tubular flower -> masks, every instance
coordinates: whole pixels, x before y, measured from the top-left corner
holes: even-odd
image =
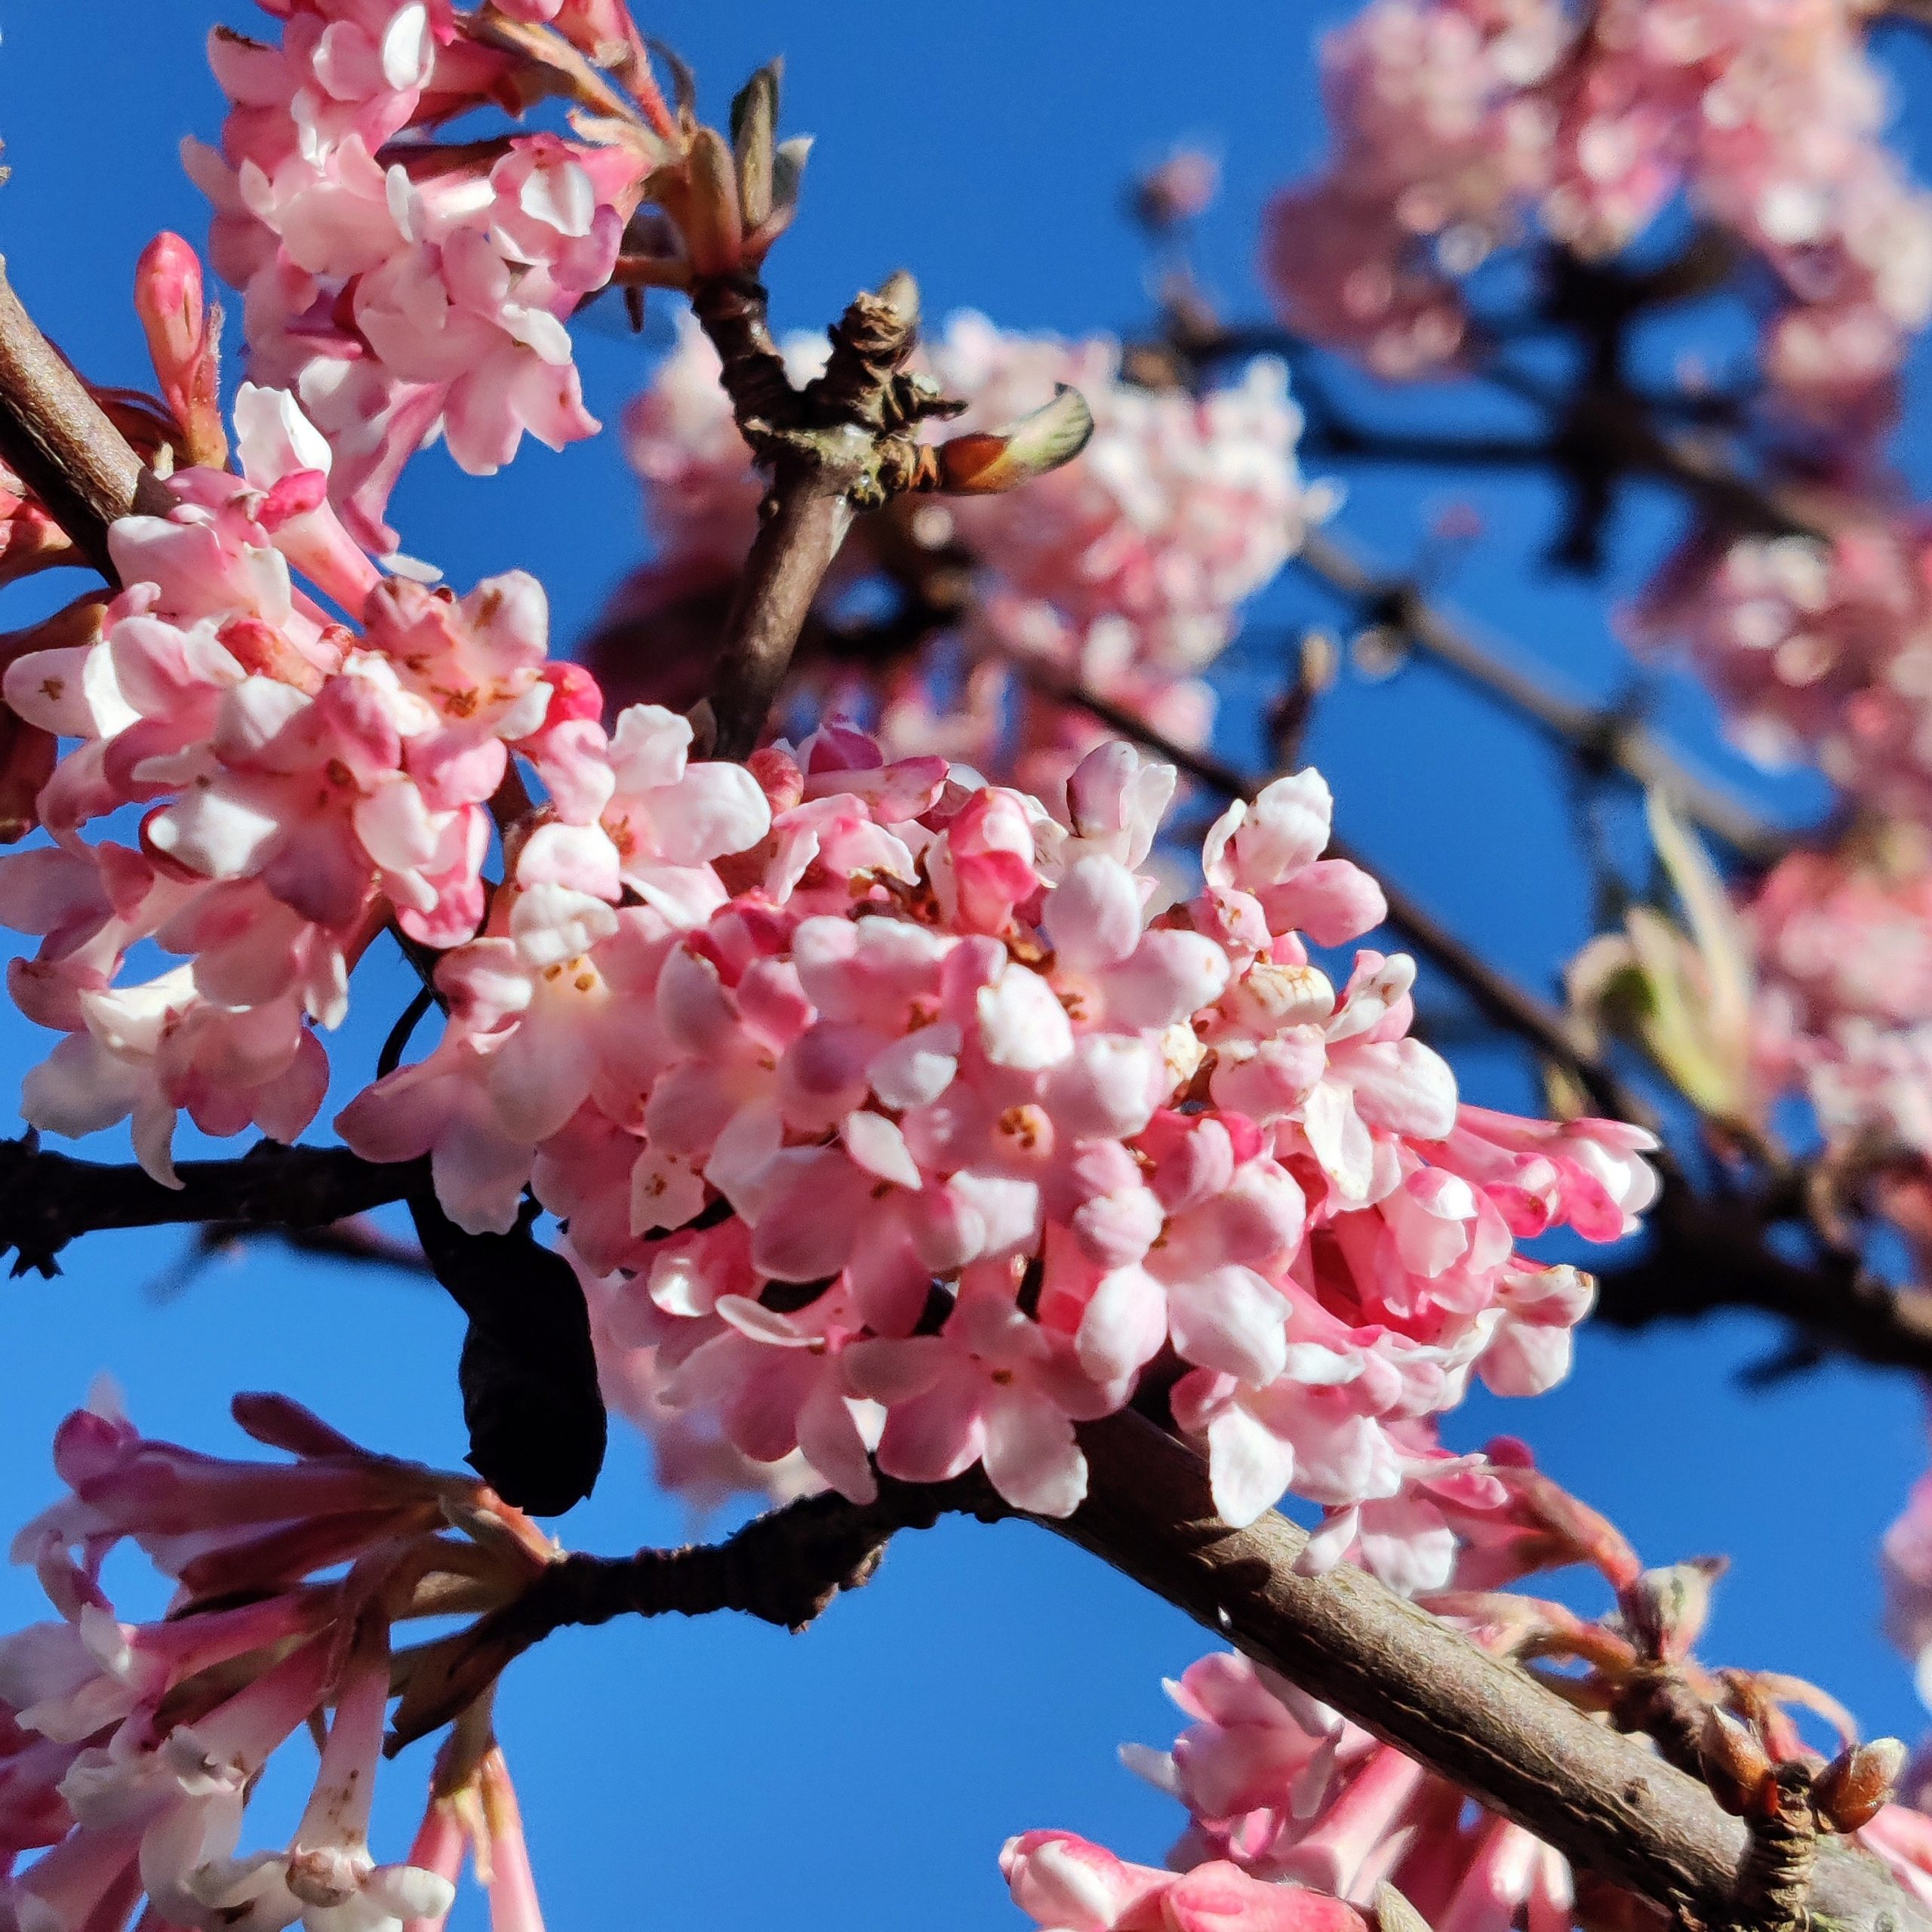
[[[1205,1864],[1184,1874],[1133,1865],[1070,1832],[1034,1830],[1008,1840],[999,1860],[1016,1903],[1041,1927],[1071,1932],[1366,1932],[1362,1914],[1309,1887],[1263,1884],[1226,1863]]]
[[[300,1920],[310,1932],[386,1932],[447,1912],[452,1886],[432,1859],[378,1865],[366,1838],[392,1669],[391,1620],[417,1614],[417,1592],[431,1577],[503,1601],[528,1585],[553,1554],[534,1527],[478,1482],[369,1454],[282,1398],[238,1398],[236,1419],[260,1441],[294,1452],[293,1462],[226,1460],[143,1437],[118,1415],[92,1409],[71,1415],[57,1435],[54,1461],[69,1493],[20,1533],[13,1555],[35,1565],[55,1617],[0,1641],[10,1920],[54,1932],[116,1932],[146,1895],[149,1918],[204,1932],[242,1926],[273,1932]],[[332,1708],[315,1788],[288,1848],[238,1855],[248,1798],[271,1755]],[[147,1626],[119,1621],[100,1583],[103,1561],[124,1538],[137,1544],[178,1589],[167,1617]],[[517,1844],[512,1804],[502,1841]]]

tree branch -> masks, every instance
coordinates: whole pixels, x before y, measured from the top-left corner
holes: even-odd
[[[1294,561],[1476,688],[1502,701],[1535,725],[1548,738],[1584,761],[1619,770],[1640,786],[1665,792],[1684,815],[1752,864],[1769,864],[1789,849],[1792,839],[1692,771],[1648,728],[1567,695],[1498,657],[1421,595],[1413,583],[1380,575],[1338,540],[1324,533],[1310,531]]]
[[[427,1161],[383,1165],[365,1161],[345,1148],[287,1147],[263,1140],[240,1158],[181,1163],[177,1171],[182,1185],[171,1190],[135,1166],[91,1162],[45,1149],[31,1131],[20,1139],[0,1142],[0,1254],[14,1249],[16,1276],[32,1268],[48,1276],[58,1272],[56,1256],[78,1235],[106,1229],[213,1222],[273,1228],[316,1229],[405,1196],[429,1180]]]
[[[838,1595],[870,1581],[891,1536],[902,1529],[930,1528],[946,1513],[966,1513],[990,1522],[1011,1514],[978,1469],[946,1483],[914,1485],[881,1476],[875,1501],[857,1505],[830,1491],[807,1497],[756,1518],[718,1545],[641,1550],[623,1559],[573,1553],[559,1557],[515,1601],[411,1657],[387,1747],[391,1754],[454,1718],[482,1694],[515,1657],[560,1628],[604,1624],[621,1615],[701,1615],[732,1610],[798,1632],[817,1619]]]
[[[1658,429],[1643,417],[1634,394],[1619,393],[1614,408],[1590,407],[1602,398],[1558,392],[1525,371],[1493,357],[1466,372],[1534,406],[1544,414],[1553,438],[1567,445],[1567,462],[1572,466],[1592,457],[1607,474],[1642,474],[1670,485],[1723,523],[1772,534],[1820,535],[1817,525],[1779,491],[1740,473],[1696,436]],[[1211,327],[1186,333],[1169,346],[1189,363],[1204,365],[1260,355],[1303,358],[1321,346],[1278,323]],[[1890,11],[1902,19],[1932,18],[1932,0],[1901,0]]]
[[[1306,1534],[1274,1512],[1244,1531],[1230,1530],[1214,1515],[1204,1468],[1187,1447],[1130,1411],[1082,1429],[1091,1474],[1088,1499],[1065,1525],[1047,1524],[1186,1611],[1198,1623],[1541,1838],[1573,1861],[1699,1924],[1726,1923],[1747,1834],[1699,1784],[1662,1761],[1644,1742],[1611,1730],[1358,1570],[1344,1565],[1317,1579],[1297,1574]],[[1866,1932],[1926,1932],[1932,1917],[1869,1857],[1835,1844],[1822,1847],[1809,1902],[1814,1914]]]
[[[716,734],[711,755],[741,760],[755,749],[816,596],[850,527],[854,512],[837,474],[817,461],[786,457],[776,467],[758,532],[741,574],[726,624],[709,700]]]
[[[0,259],[0,455],[44,505],[81,554],[111,583],[118,583],[106,540],[112,521],[134,512],[165,516],[175,506],[172,494],[140,460],[78,377],[26,314],[6,277],[4,259]]]
[[[1728,1923],[1747,1832],[1695,1781],[1663,1761],[1644,1740],[1616,1731],[1360,1571],[1345,1565],[1318,1578],[1297,1574],[1306,1534],[1273,1512],[1246,1530],[1231,1530],[1214,1514],[1206,1469],[1191,1449],[1131,1410],[1080,1429],[1090,1471],[1087,1498],[1069,1520],[1028,1519],[1087,1549],[1237,1647],[1552,1845],[1578,1866],[1645,1897],[1694,1925]],[[1008,1513],[977,1474],[929,1487],[882,1481],[877,1502],[859,1506],[823,1494],[762,1517],[716,1548],[641,1552],[627,1560],[563,1557],[515,1602],[411,1657],[390,1748],[420,1736],[465,1707],[519,1651],[565,1624],[602,1623],[619,1615],[739,1611],[796,1629],[811,1620],[841,1592],[868,1580],[891,1534],[958,1512],[992,1521]],[[1848,1932],[1932,1932],[1932,1918],[1870,1857],[1833,1845],[1820,1857],[1808,1903]]]
[[[1823,1346],[1878,1366],[1904,1368],[1932,1378],[1932,1291],[1889,1285],[1862,1265],[1855,1254],[1828,1254],[1808,1263],[1789,1259],[1766,1244],[1762,1219],[1746,1201],[1709,1200],[1673,1181],[1647,1217],[1651,1244],[1633,1263],[1603,1272],[1594,1312],[1596,1319],[1615,1327],[1635,1331],[1660,1321],[1689,1320],[1724,1309],[1748,1307],[1791,1322],[1812,1355]]]
[[[768,331],[764,288],[746,277],[702,281],[692,290],[693,310],[721,355],[721,377],[741,432],[771,477],[760,525],[727,618],[708,703],[713,736],[709,755],[741,760],[755,748],[819,589],[850,528],[856,498],[874,492],[888,420],[887,395],[917,337],[917,289],[909,277],[896,274],[877,292],[857,297],[831,331],[832,349],[825,373],[802,392],[793,389]]]

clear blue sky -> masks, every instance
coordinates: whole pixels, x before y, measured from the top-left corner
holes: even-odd
[[[557,1639],[512,1672],[500,1712],[553,1929],[597,1924],[956,1928],[1016,1923],[993,1864],[1002,1837],[1032,1826],[1068,1826],[1156,1863],[1179,1819],[1112,1761],[1121,1740],[1166,1741],[1173,1724],[1158,1685],[1210,1646],[1192,1625],[1081,1556],[1028,1529],[951,1526],[896,1546],[877,1580],[798,1640],[734,1620],[617,1626]],[[1123,180],[1177,137],[1206,140],[1226,157],[1228,192],[1204,236],[1205,263],[1233,311],[1257,310],[1251,243],[1262,198],[1318,148],[1311,32],[1349,8],[1235,0],[1193,12],[1131,0],[911,8],[868,0],[733,6],[662,0],[644,23],[696,65],[714,106],[771,53],[788,57],[788,127],[817,134],[803,220],[771,268],[780,321],[816,327],[892,266],[917,271],[932,313],[971,303],[1008,325],[1070,331],[1130,325],[1144,312],[1142,257],[1118,209]],[[1734,1376],[1774,1344],[1771,1325],[1743,1317],[1635,1340],[1586,1333],[1571,1383],[1537,1404],[1474,1403],[1454,1426],[1471,1443],[1502,1427],[1526,1435],[1551,1469],[1617,1519],[1652,1561],[1723,1549],[1734,1557],[1709,1654],[1810,1675],[1881,1729],[1916,1737],[1922,1721],[1905,1670],[1877,1634],[1876,1539],[1925,1461],[1919,1401],[1905,1378],[1842,1367],[1753,1395]],[[454,1463],[462,1451],[451,1310],[414,1280],[315,1267],[264,1248],[161,1301],[149,1291],[179,1249],[165,1234],[99,1238],[70,1250],[64,1276],[0,1292],[0,1349],[17,1367],[0,1418],[0,1519],[14,1523],[48,1499],[49,1431],[101,1369],[115,1374],[146,1427],[211,1447],[235,1442],[223,1405],[235,1387],[280,1387],[383,1447]],[[214,134],[220,109],[200,50],[214,20],[253,24],[241,0],[0,0],[0,131],[14,173],[0,194],[0,240],[17,286],[42,323],[97,380],[140,382],[145,371],[124,291],[138,249],[162,225],[199,238],[205,218],[174,157],[183,133]],[[1589,928],[1560,776],[1537,743],[1425,669],[1379,686],[1350,681],[1325,702],[1310,743],[1358,843],[1518,976],[1543,987]],[[479,484],[426,457],[398,500],[405,545],[462,583],[512,565],[533,568],[549,587],[561,638],[577,634],[638,552],[636,496],[611,438],[557,457],[534,448],[506,477]],[[1475,504],[1491,531],[1447,586],[1457,604],[1598,693],[1620,691],[1630,675],[1607,630],[1606,591],[1539,574],[1552,507],[1535,484],[1387,472],[1352,476],[1343,531],[1389,559],[1414,556],[1424,525],[1450,503]],[[620,1434],[599,1495],[563,1526],[572,1545],[608,1552],[679,1537],[680,1512],[648,1491],[635,1439]],[[608,420],[644,377],[662,322],[642,345],[593,326],[580,349],[592,404]],[[1817,795],[1758,780],[1719,749],[1697,694],[1672,685],[1662,712],[1715,767],[1795,816]],[[1660,501],[1640,504],[1618,525],[1614,590],[1629,590],[1673,528]],[[1534,1097],[1509,1054],[1451,1048],[1470,1097],[1527,1107]],[[420,1798],[421,1753],[386,1777],[378,1848],[400,1853]],[[355,1084],[403,994],[371,986],[339,1054]],[[1931,130],[1932,72],[1905,45],[1905,137]],[[44,1047],[23,1022],[0,1017],[0,1092]],[[1291,576],[1260,613],[1276,624],[1333,616]],[[35,1614],[35,1592],[19,1574],[0,1577],[0,1615]]]

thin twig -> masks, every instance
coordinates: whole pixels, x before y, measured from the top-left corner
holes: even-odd
[[[700,1615],[732,1611],[796,1632],[811,1623],[839,1594],[869,1582],[891,1536],[902,1529],[931,1527],[946,1513],[969,1513],[989,1522],[1011,1513],[978,1470],[945,1483],[915,1485],[880,1477],[876,1500],[858,1505],[829,1492],[808,1497],[757,1518],[718,1545],[645,1550],[617,1560],[574,1553],[559,1558],[516,1600],[410,1659],[388,1746],[392,1752],[448,1721],[485,1691],[513,1658],[561,1627],[601,1624],[623,1615]]]
[[[1861,1266],[1856,1254],[1828,1254],[1808,1263],[1791,1260],[1766,1244],[1763,1219],[1748,1203],[1706,1200],[1681,1184],[1670,1184],[1645,1219],[1652,1238],[1648,1250],[1629,1264],[1604,1272],[1600,1279],[1594,1318],[1614,1327],[1635,1331],[1663,1321],[1690,1320],[1725,1309],[1752,1309],[1793,1324],[1800,1339],[1796,1360],[1808,1360],[1824,1347],[1881,1367],[1900,1367],[1932,1378],[1932,1291],[1889,1285]]]
[[[1791,837],[1762,820],[1726,792],[1691,771],[1657,735],[1640,724],[1563,693],[1482,644],[1404,580],[1383,576],[1331,534],[1311,531],[1294,561],[1472,685],[1507,704],[1550,739],[1583,760],[1618,770],[1642,786],[1663,790],[1685,816],[1751,863],[1769,864],[1791,847]]]
[[[65,1244],[80,1235],[106,1229],[214,1222],[269,1228],[318,1229],[405,1196],[428,1179],[427,1161],[381,1165],[366,1161],[343,1148],[287,1147],[264,1140],[238,1159],[182,1162],[176,1169],[181,1186],[168,1189],[134,1165],[91,1162],[44,1149],[31,1131],[17,1140],[0,1141],[0,1254],[16,1251],[15,1275],[33,1268],[49,1276],[58,1272],[57,1257]]]
[[[742,759],[755,748],[817,595],[851,524],[854,500],[872,480],[881,454],[884,393],[917,340],[917,289],[909,277],[896,274],[878,292],[860,295],[831,331],[832,351],[825,373],[803,392],[792,389],[767,326],[765,291],[755,279],[737,278],[703,281],[692,290],[693,310],[721,356],[721,376],[741,432],[771,475],[759,529],[733,598],[708,699],[711,756]]]
[[[763,519],[737,585],[709,698],[715,733],[711,755],[742,760],[755,748],[817,594],[851,525],[853,510],[836,475],[815,462],[787,458],[776,469]]]
[[[1543,414],[1553,432],[1571,444],[1570,463],[1577,461],[1579,442],[1588,441],[1591,454],[1612,472],[1645,475],[1676,488],[1721,522],[1774,534],[1822,534],[1798,506],[1774,487],[1739,472],[1702,438],[1655,429],[1635,408],[1577,413],[1574,397],[1494,355],[1465,372],[1531,405]],[[1171,346],[1197,365],[1224,362],[1263,354],[1303,359],[1321,346],[1279,324],[1266,322],[1220,327],[1189,335]],[[1927,16],[1932,18],[1932,0],[1925,0]]]

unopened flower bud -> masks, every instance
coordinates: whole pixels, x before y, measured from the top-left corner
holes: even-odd
[[[686,164],[688,194],[679,213],[693,270],[700,276],[729,275],[740,269],[743,232],[734,155],[723,137],[714,129],[700,127],[692,137]]]
[[[1087,401],[1077,389],[1060,384],[1053,401],[1021,420],[996,431],[962,435],[940,445],[936,452],[939,489],[952,494],[980,495],[1005,492],[1059,468],[1081,453],[1093,433],[1094,420]]]
[[[756,229],[765,222],[771,212],[776,135],[782,63],[775,60],[753,75],[732,103],[731,123],[742,220],[746,229]]]
[[[1231,990],[1223,1003],[1230,1017],[1264,1038],[1272,1038],[1285,1027],[1321,1023],[1329,1018],[1335,1007],[1334,985],[1318,968],[1307,964],[1292,965],[1262,961],[1251,967]]]
[[[1814,1801],[1821,1822],[1839,1833],[1850,1833],[1867,1823],[1889,1802],[1906,1761],[1906,1748],[1900,1740],[1885,1737],[1846,1748],[1819,1775],[1814,1786]]]
[[[1192,1027],[1186,1022],[1176,1022],[1164,1029],[1159,1044],[1162,1058],[1171,1083],[1170,1092],[1183,1093],[1190,1086],[1206,1058],[1206,1049]]]
[[[1134,208],[1137,217],[1148,227],[1158,232],[1198,217],[1213,205],[1220,186],[1220,166],[1214,157],[1198,149],[1180,149],[1141,177],[1134,186]]]
[[[1757,1807],[1773,1774],[1770,1760],[1755,1736],[1742,1724],[1714,1706],[1707,1712],[1700,1742],[1700,1755],[1706,1780],[1717,1802],[1727,1811],[1741,1817]]]
[[[1646,1656],[1664,1662],[1678,1662],[1690,1654],[1709,1617],[1712,1585],[1728,1567],[1726,1558],[1703,1558],[1642,1573],[1620,1593],[1620,1607],[1631,1636]]]
[[[192,463],[212,468],[225,467],[229,451],[218,395],[220,309],[206,305],[202,265],[192,247],[177,235],[163,231],[144,250],[137,267],[134,297],[162,395],[184,435],[187,459]]]
[[[873,293],[877,300],[892,311],[906,330],[916,329],[921,316],[921,297],[917,280],[910,271],[903,267],[891,271]]]

